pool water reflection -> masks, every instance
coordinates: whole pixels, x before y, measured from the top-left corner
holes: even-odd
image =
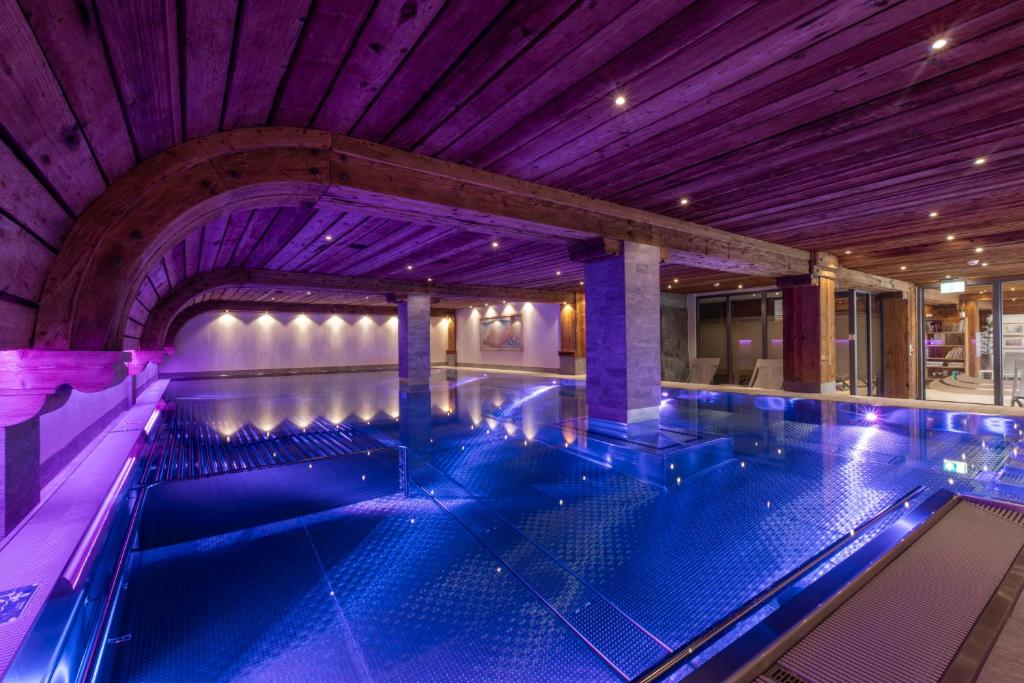
[[[521,375],[437,370],[428,391],[402,392],[393,372],[171,382],[168,413],[188,407],[224,438],[275,439],[279,433],[344,427],[366,440],[409,447],[409,496],[381,484],[394,474],[390,460],[373,467],[352,457],[331,471],[308,469],[308,490],[344,488],[353,502],[317,513],[134,553],[113,634],[126,635],[103,656],[107,674],[118,680],[244,679],[407,680],[620,680],[640,673],[916,487],[941,488],[1024,501],[1024,466],[1014,467],[1022,425],[1009,418],[710,392],[666,390],[661,409],[661,425],[675,435],[668,446],[637,446],[587,434],[585,388],[578,382]]]

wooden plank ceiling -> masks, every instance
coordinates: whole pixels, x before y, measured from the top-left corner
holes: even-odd
[[[836,252],[847,267],[929,284],[949,273],[973,278],[1024,273],[1024,1],[989,0],[699,2],[691,0],[299,0],[284,2],[247,0],[0,0],[0,320],[5,345],[33,312],[50,263],[77,214],[134,164],[185,140],[236,127],[278,125],[327,129],[796,247]],[[580,274],[560,247],[508,239],[492,254],[487,235],[465,235],[446,225],[419,225],[362,216],[269,207],[211,223],[172,248],[138,295],[142,307],[185,276],[227,265],[536,287],[570,287]],[[663,267],[663,286],[688,292],[760,282],[677,266]]]

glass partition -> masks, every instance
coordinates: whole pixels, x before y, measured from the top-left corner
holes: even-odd
[[[945,293],[931,288],[923,290],[922,320],[923,364],[922,378],[924,399],[986,404],[998,403],[997,396],[1002,390],[996,386],[1002,383],[997,375],[997,367],[1001,359],[995,351],[1003,344],[996,339],[998,310],[995,300],[1000,284],[968,284],[962,292]],[[1012,371],[1012,361],[1008,366],[1004,361],[1003,366]]]
[[[731,340],[731,383],[743,385],[749,384],[757,360],[763,357],[763,347],[764,327],[763,323],[764,301],[761,292],[730,296]]]
[[[713,380],[715,384],[729,382],[729,363],[728,354],[729,344],[727,320],[728,314],[728,297],[723,296],[701,298],[697,300],[698,332],[698,358],[718,358],[719,364]]]
[[[718,371],[715,376],[715,383],[749,385],[758,359],[783,359],[783,317],[782,294],[779,290],[752,292],[739,292],[726,295],[697,297],[698,357],[719,359]]]

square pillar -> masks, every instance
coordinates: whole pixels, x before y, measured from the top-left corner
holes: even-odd
[[[449,366],[457,366],[457,342],[456,317],[454,313],[446,317],[447,322],[446,326],[447,330],[447,340],[445,364]]]
[[[579,375],[585,372],[586,353],[585,348],[586,341],[585,328],[585,298],[583,294],[573,293],[562,305],[559,322],[560,343],[559,356],[561,374],[570,375]]]
[[[661,256],[660,247],[623,242],[619,254],[601,256],[585,262],[587,393],[589,417],[624,423],[658,420],[661,394],[660,297],[659,271]]]
[[[430,297],[426,294],[410,294],[403,300],[398,302],[398,315],[399,377],[402,382],[411,385],[424,385],[429,383],[431,367],[430,362]]]
[[[18,424],[0,429],[0,519],[0,537],[10,533],[19,522],[39,503],[41,490],[40,465],[40,425],[38,415]]]
[[[835,393],[836,371],[835,327],[835,266],[828,262],[826,266],[816,265],[810,277],[798,282],[780,280],[779,285],[783,293],[783,389],[788,391],[815,393]]]

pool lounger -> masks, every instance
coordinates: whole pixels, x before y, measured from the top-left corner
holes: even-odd
[[[742,637],[705,662],[683,681],[755,681],[759,683],[836,683],[874,681],[1024,681],[1019,662],[1007,662],[1003,652],[1012,653],[1023,636],[1019,625],[1003,630],[1012,612],[1024,609],[1017,604],[1024,581],[1024,507],[960,497],[944,491],[924,502],[925,514],[908,534],[906,528],[891,528],[825,575]]]

